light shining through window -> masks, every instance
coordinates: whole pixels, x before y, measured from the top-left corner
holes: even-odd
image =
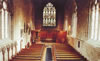
[[[54,8],[52,3],[48,3],[46,6],[45,8],[44,6],[43,13],[43,26],[56,26],[56,11],[55,6]]]

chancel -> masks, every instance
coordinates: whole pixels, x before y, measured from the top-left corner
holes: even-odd
[[[0,61],[100,61],[100,17],[100,0],[0,0]]]

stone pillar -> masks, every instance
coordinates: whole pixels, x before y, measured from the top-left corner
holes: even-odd
[[[11,44],[12,56],[13,58],[13,44]]]
[[[22,48],[23,40],[21,40],[20,43],[20,51]]]
[[[2,49],[3,61],[5,61],[5,48]]]
[[[89,10],[89,21],[88,25],[89,23],[88,28],[88,39],[89,39],[93,38],[91,37],[92,33],[91,35],[92,29],[91,30],[92,24],[92,9],[90,5]]]
[[[98,19],[98,40],[100,40],[100,19]],[[97,18],[100,18],[100,8],[99,9],[99,17]],[[99,6],[100,7],[100,3]]]
[[[15,56],[17,53],[17,42],[15,42]]]
[[[2,11],[0,9],[0,31],[1,29],[0,34],[0,39],[2,39]]]
[[[73,14],[72,19],[72,37],[76,37],[77,29],[77,12],[76,10]]]
[[[8,60],[10,60],[9,55],[10,47],[7,48],[8,56]]]

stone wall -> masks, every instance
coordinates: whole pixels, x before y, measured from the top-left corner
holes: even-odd
[[[97,42],[90,40],[85,41],[83,40],[77,39],[72,37],[68,37],[68,43],[76,50],[84,57],[89,61],[99,61],[100,59],[100,51],[99,53],[100,49],[100,43],[99,45],[100,42],[97,41]]]
[[[76,10],[77,14],[76,18],[77,16],[77,20],[76,27],[77,25],[76,29],[74,29],[72,28],[75,26],[72,26],[76,24],[72,22],[75,21],[75,18],[72,17],[73,14],[74,16],[75,8],[71,9],[68,11],[67,7],[65,11],[66,12],[68,13],[65,13],[65,19],[67,15],[68,18],[67,19],[68,25],[65,27],[64,25],[64,29],[65,28],[69,26],[71,26],[71,27],[70,31],[69,29],[67,29],[68,33],[68,38],[67,36],[68,40],[67,40],[69,44],[83,56],[89,61],[100,61],[100,51],[99,53],[100,49],[100,41],[98,40],[96,40],[90,39],[91,33],[91,24],[92,18],[91,17],[92,15],[89,10],[92,9],[92,4],[93,6],[94,2],[93,0],[85,0],[79,1],[81,0],[76,0],[76,5],[77,9]],[[76,35],[74,38],[73,35],[75,32],[76,34]],[[72,4],[71,6],[73,6]],[[71,12],[73,13],[70,13]],[[66,19],[65,20],[66,22]],[[76,33],[75,31],[76,30]]]
[[[11,14],[10,12],[11,16],[11,19],[8,20],[11,20],[9,24],[10,24],[9,27],[11,27],[10,30],[8,28],[8,33],[11,33],[8,35],[10,35],[8,39],[6,39],[8,38],[0,40],[0,61],[8,61],[9,59],[13,59],[11,58],[17,54],[15,53],[17,53],[22,49],[28,46],[26,45],[31,42],[30,41],[31,32],[29,32],[29,28],[30,30],[35,28],[34,24],[32,20],[34,20],[34,18],[32,16],[32,10],[34,10],[32,7],[31,0],[13,0],[13,3],[10,3],[14,6],[10,7],[12,10]],[[1,34],[0,32],[0,36],[2,36]],[[24,31],[25,29],[25,33]],[[9,57],[8,55],[9,53]],[[1,37],[0,38],[1,39]]]

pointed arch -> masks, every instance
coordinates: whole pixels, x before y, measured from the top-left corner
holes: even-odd
[[[43,10],[43,26],[56,26],[56,10],[52,3],[48,3],[48,5],[47,3]]]

